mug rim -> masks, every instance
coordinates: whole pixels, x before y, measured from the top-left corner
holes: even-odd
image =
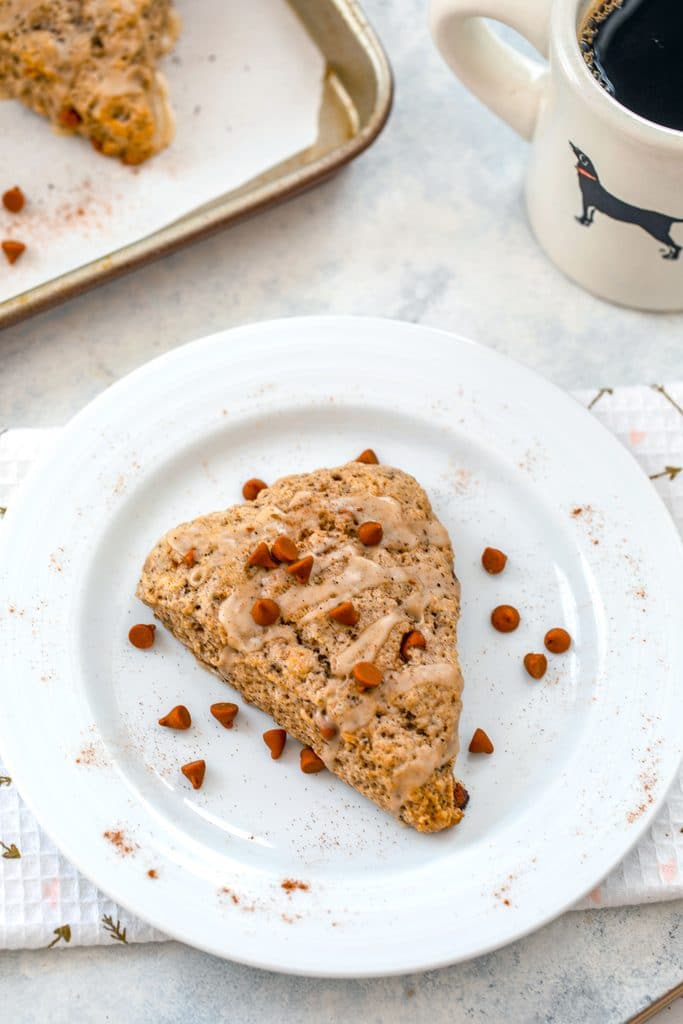
[[[620,103],[601,86],[592,74],[581,53],[577,31],[579,13],[587,0],[556,0],[551,20],[551,43],[555,48],[567,79],[598,114],[612,121],[619,122],[620,129],[642,142],[674,149],[683,149],[683,131],[658,124],[635,113]]]

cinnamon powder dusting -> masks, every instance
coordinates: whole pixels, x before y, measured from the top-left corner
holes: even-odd
[[[76,764],[89,766],[96,765],[98,761],[98,753],[95,745],[91,743],[90,745],[84,746],[75,759]]]
[[[115,830],[107,830],[102,835],[113,845],[117,852],[121,857],[132,855],[135,851],[135,844],[128,838],[123,830],[119,829]]]
[[[296,879],[284,879],[281,884],[281,886],[286,892],[290,893],[296,890],[306,891],[310,891],[310,884]]]

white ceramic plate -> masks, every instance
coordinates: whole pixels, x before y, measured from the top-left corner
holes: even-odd
[[[417,326],[367,319],[313,318],[258,324],[200,340],[148,364],[104,393],[69,424],[50,458],[32,477],[2,532],[1,585],[15,611],[3,617],[1,746],[10,771],[44,828],[74,863],[115,900],[170,935],[219,955],[277,970],[332,976],[384,974],[428,968],[474,956],[523,935],[571,905],[602,878],[644,831],[675,772],[681,753],[683,559],[678,535],[654,491],[628,454],[578,404],[527,370],[457,337]],[[225,731],[209,716],[208,705],[233,693],[160,628],[152,651],[135,651],[126,640],[129,625],[151,618],[133,594],[144,556],[159,536],[177,522],[240,500],[241,481],[342,463],[368,446],[421,480],[452,536],[463,596],[460,648],[466,684],[461,734],[465,751],[474,727],[483,726],[497,747],[492,757],[461,755],[457,770],[472,795],[464,823],[445,834],[422,837],[393,820],[329,774],[303,776],[293,740],[279,762],[271,762],[260,735],[271,723],[254,708],[243,708],[234,731]],[[544,632],[564,625],[575,640],[569,654],[552,659],[544,681],[532,682],[521,667],[524,652],[541,649]],[[489,624],[490,609],[503,601],[520,607],[523,625],[512,635],[497,634]],[[159,715],[180,701],[191,707],[192,730],[176,734],[155,725]],[[502,576],[488,577],[478,562],[487,543],[506,549],[510,561]],[[207,760],[206,784],[195,794],[179,773],[179,765],[199,756]],[[121,830],[127,854],[103,836]],[[292,877],[309,887],[288,893],[281,884]]]

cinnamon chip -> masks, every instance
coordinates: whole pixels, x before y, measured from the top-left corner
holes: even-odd
[[[272,556],[276,561],[289,563],[297,561],[299,556],[298,549],[292,540],[285,535],[280,535],[271,546],[271,552]]]
[[[484,730],[477,728],[474,733],[470,742],[468,749],[470,753],[481,753],[490,754],[494,752],[494,747],[490,739]]]
[[[192,720],[189,710],[183,705],[178,705],[173,708],[166,715],[159,719],[159,725],[178,730],[186,730],[190,728]]]
[[[251,611],[251,615],[253,619],[257,624],[265,627],[274,624],[280,616],[280,609],[277,603],[270,599],[265,598],[256,600],[253,605]]]
[[[182,560],[184,564],[191,568],[196,564],[195,548],[190,548],[183,557]]]
[[[204,780],[206,769],[206,764],[203,759],[184,764],[180,769],[182,773],[191,783],[193,789],[198,790],[202,785]]]
[[[22,191],[17,185],[3,193],[2,199],[4,207],[11,213],[17,213],[21,211],[25,204],[25,197]]]
[[[277,760],[281,755],[286,744],[287,734],[284,729],[274,728],[263,733],[262,738],[270,750],[272,759]]]
[[[456,807],[462,810],[464,810],[469,802],[470,797],[468,792],[460,782],[454,782],[454,802]]]
[[[277,567],[277,563],[272,559],[268,545],[264,542],[260,542],[254,550],[247,561],[247,565],[251,567],[260,567],[268,569],[273,569]]]
[[[543,677],[547,669],[547,658],[541,653],[527,653],[523,660],[524,666],[529,675],[533,678],[537,680]]]
[[[249,501],[255,500],[261,490],[265,489],[267,485],[264,481],[258,478],[251,478],[242,486],[242,493],[244,498]]]
[[[347,601],[340,604],[327,613],[328,617],[337,623],[348,626],[355,626],[360,619],[360,615],[351,602]]]
[[[426,648],[426,640],[423,634],[416,629],[405,634],[402,639],[400,647],[400,655],[403,661],[408,661],[411,648],[418,648],[422,649]]]
[[[363,691],[374,688],[381,684],[383,676],[381,672],[374,664],[367,662],[359,662],[352,668],[352,674],[358,685],[359,690]]]
[[[520,613],[512,606],[506,605],[502,605],[495,608],[491,614],[491,623],[498,632],[508,633],[516,630],[520,622]]]
[[[301,584],[306,584],[310,577],[314,561],[313,556],[309,555],[287,566],[285,571],[294,577]]]
[[[483,552],[481,560],[484,569],[490,574],[498,574],[504,570],[507,561],[507,557],[501,550],[487,546]]]
[[[323,738],[328,741],[334,739],[338,731],[337,726],[333,723],[322,722],[317,724],[318,730]]]
[[[326,767],[324,763],[310,747],[305,747],[300,753],[300,767],[302,772],[308,774],[317,773],[323,771]]]
[[[380,523],[373,521],[369,521],[360,525],[358,529],[358,536],[361,542],[365,546],[375,546],[379,544],[383,537],[383,529]]]
[[[571,638],[568,632],[562,628],[557,627],[550,630],[546,633],[544,640],[545,645],[548,650],[555,654],[565,653],[571,645]]]
[[[227,729],[232,729],[235,718],[240,710],[236,704],[229,702],[218,702],[210,705],[210,713]]]
[[[82,118],[78,112],[72,107],[68,107],[61,110],[58,116],[59,123],[64,127],[69,129],[74,130],[82,123]]]
[[[128,638],[133,646],[139,649],[146,649],[151,647],[154,643],[156,626],[153,624],[136,624],[129,629]]]
[[[6,240],[1,243],[2,249],[9,264],[12,265],[18,260],[27,247],[21,242],[17,240]]]
[[[367,464],[379,464],[379,460],[375,452],[370,447],[361,453],[356,460],[357,462]]]

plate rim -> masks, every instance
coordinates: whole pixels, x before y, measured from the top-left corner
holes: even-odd
[[[101,392],[69,421],[55,440],[55,445],[32,467],[8,512],[0,534],[0,550],[4,550],[14,526],[20,518],[25,495],[29,494],[34,480],[40,479],[44,466],[55,450],[68,443],[70,435],[79,429],[81,420],[127,388],[132,381],[178,359],[182,360],[198,346],[215,344],[237,334],[266,331],[275,332],[284,323],[291,326],[292,322],[314,323],[321,327],[342,322],[351,326],[363,322],[416,333],[429,332],[451,342],[457,342],[491,358],[503,367],[510,365],[530,376],[538,384],[550,389],[585,415],[585,422],[590,424],[641,474],[643,485],[648,479],[631,453],[578,400],[533,370],[495,350],[449,331],[429,326],[384,318],[329,315],[280,318],[252,323],[218,331],[178,347],[143,364]],[[302,976],[351,978],[387,976],[441,967],[488,953],[537,930],[573,906],[576,900],[616,866],[636,844],[647,829],[663,803],[678,769],[674,765],[653,802],[631,826],[628,846],[624,846],[606,870],[601,866],[599,877],[578,895],[574,894],[559,907],[554,905],[546,914],[538,914],[528,927],[516,929],[513,938],[507,935],[460,956],[445,956],[417,962],[412,966],[402,965],[394,970],[373,968],[332,971],[326,968],[282,966],[268,958],[241,957],[211,942],[201,943],[192,938],[192,945],[209,953],[254,967]],[[182,942],[189,942],[182,931],[154,918],[116,891],[111,898],[135,916],[147,921],[166,935]],[[82,865],[79,857],[61,837],[58,842],[51,830],[40,825],[71,863],[105,893],[110,891]],[[676,541],[678,559],[683,567],[683,541],[666,507],[653,488],[651,492],[667,523],[671,537]],[[20,795],[40,823],[40,816],[35,810],[32,791],[26,797],[18,785]],[[10,755],[8,762],[14,777],[18,777]],[[0,741],[5,747],[2,723],[0,723]]]

